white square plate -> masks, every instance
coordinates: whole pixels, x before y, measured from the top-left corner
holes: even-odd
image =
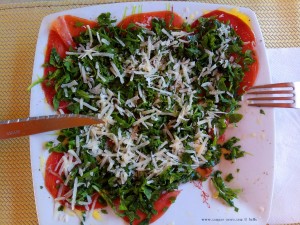
[[[181,186],[182,191],[175,202],[165,214],[165,215],[153,224],[158,225],[174,224],[179,225],[187,224],[204,225],[227,224],[248,225],[266,225],[268,218],[271,204],[273,183],[274,157],[274,114],[273,109],[264,109],[265,115],[261,114],[259,108],[250,108],[243,101],[241,111],[244,117],[236,128],[230,128],[227,133],[227,137],[234,135],[241,139],[240,143],[245,151],[249,153],[244,158],[238,159],[235,164],[224,162],[219,167],[225,174],[232,172],[235,178],[229,185],[234,188],[240,188],[244,191],[239,195],[239,199],[234,202],[239,209],[239,213],[224,204],[221,200],[215,199],[209,181],[203,184],[203,188],[209,195],[208,201],[209,205],[203,203],[200,190],[190,183]],[[36,49],[32,81],[36,80],[43,75],[43,66],[50,24],[59,16],[68,14],[88,19],[95,20],[100,13],[109,12],[120,22],[125,11],[129,14],[138,8],[145,12],[158,11],[172,9],[190,22],[200,16],[205,12],[221,8],[230,9],[235,7],[229,6],[188,2],[133,2],[130,3],[104,4],[55,13],[47,16],[43,19],[40,29]],[[36,205],[40,225],[60,224],[69,225],[80,224],[77,216],[71,216],[67,222],[58,221],[54,216],[54,203],[52,197],[44,187],[44,166],[48,153],[43,147],[45,142],[56,139],[55,132],[51,132],[30,136],[31,163]],[[241,12],[247,15],[251,21],[251,25],[256,37],[256,51],[259,62],[259,71],[256,84],[270,83],[270,77],[263,39],[256,16],[252,11],[246,8],[236,8]],[[41,86],[37,86],[32,89],[31,95],[30,116],[36,116],[56,114],[46,102]],[[125,224],[122,219],[116,217],[110,210],[107,215],[101,213],[101,219],[96,221],[91,216],[91,224],[98,224],[113,225]],[[236,173],[237,169],[241,171]]]

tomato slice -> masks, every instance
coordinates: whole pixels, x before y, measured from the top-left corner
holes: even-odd
[[[241,95],[243,94],[251,88],[254,84],[256,80],[259,68],[259,66],[257,56],[252,57],[254,58],[255,62],[247,67],[250,68],[248,69],[250,70],[245,72],[245,75],[243,79],[240,84],[240,87],[238,91],[238,94]]]
[[[88,28],[85,26],[89,25],[91,29],[92,28],[96,27],[99,24],[95,21],[93,21],[85,19],[70,15],[67,15],[63,16],[63,21],[64,19],[66,26],[67,24],[67,28],[73,38],[74,37],[79,36],[81,32],[83,32]]]
[[[74,48],[76,46],[74,41],[73,40],[73,39],[66,23],[63,16],[59,16],[52,24],[52,25],[51,29],[57,33],[60,37],[63,42],[66,46],[72,46]]]
[[[94,21],[92,21],[77,17],[69,15],[64,15],[66,16],[59,16],[52,24],[51,29],[55,31],[60,37],[63,41],[66,46],[72,46],[73,48],[77,46],[73,40],[73,37],[77,36],[82,32],[86,30],[86,25],[88,25],[92,28],[96,26],[98,24]]]
[[[57,198],[58,196],[59,188],[62,184],[62,191],[61,196],[62,196],[67,193],[70,189],[70,188],[63,184],[63,180],[59,174],[58,173],[60,167],[59,165],[57,169],[57,166],[64,154],[60,153],[52,152],[49,156],[46,163],[45,174],[45,186],[53,198]],[[107,206],[102,204],[97,201],[98,197],[99,199],[99,194],[94,194],[92,197],[92,203],[88,205],[87,209],[89,210],[93,208],[92,207],[95,200],[96,202],[94,208],[94,209],[103,208]],[[78,210],[82,211],[86,211],[86,206],[77,205],[74,207]],[[61,205],[65,205],[66,201],[60,201]]]
[[[160,217],[164,215],[164,214],[171,205],[176,199],[178,195],[179,195],[181,191],[175,190],[176,191],[167,192],[161,195],[159,199],[158,200],[154,202],[154,208],[157,212],[157,214],[152,216],[150,220],[150,223],[152,223],[159,219]],[[139,219],[135,219],[132,224],[133,225],[138,225],[142,222],[147,218],[147,215],[139,210],[138,209],[136,213],[139,217]],[[118,199],[115,203],[117,210],[120,203],[120,202]],[[123,219],[127,222],[129,222],[129,218],[127,217],[123,217]],[[121,213],[124,211],[118,210],[117,211]]]
[[[255,37],[253,32],[249,26],[242,20],[238,17],[232,14],[219,10],[215,10],[203,15],[202,17],[207,18],[214,16],[218,20],[225,23],[229,21],[230,21],[230,24],[232,27],[241,38],[244,42],[250,42],[255,41]],[[192,24],[194,25],[194,24],[196,21]]]
[[[154,203],[154,205],[155,211],[156,209],[158,213],[155,215],[150,219],[150,223],[152,223],[159,219],[166,211],[176,199],[178,195],[179,195],[181,191],[177,190],[175,191],[169,192],[162,194],[158,200]]]
[[[53,99],[56,93],[54,86],[54,83],[49,81],[48,79],[45,79],[41,85],[42,85],[42,88],[45,94],[45,97],[48,104],[53,107]],[[65,101],[61,101],[60,100],[58,109],[62,109],[64,113],[68,113],[69,112],[67,108],[69,104],[69,102]],[[45,70],[48,69],[47,67]],[[50,71],[49,69],[48,71]]]
[[[75,43],[72,38],[78,36],[79,34],[87,29],[86,25],[88,25],[92,28],[97,26],[97,22],[88,20],[81,18],[69,15],[59,17],[52,23],[48,38],[48,42],[47,47],[45,58],[45,62],[49,62],[52,49],[55,48],[57,52],[61,58],[65,58],[66,54],[70,46],[75,47]],[[53,107],[53,99],[56,93],[53,83],[46,79],[42,84],[42,87],[44,91],[47,103]],[[68,113],[67,107],[69,103],[65,101],[61,101],[59,104],[59,109],[62,109],[66,113]],[[44,76],[46,77],[50,71],[54,72],[56,68],[52,67],[46,67],[44,71]]]
[[[255,62],[249,66],[248,65],[249,70],[245,72],[245,76],[240,84],[240,88],[238,92],[241,95],[251,87],[253,86],[257,76],[259,66],[257,57],[255,54],[254,48],[253,44],[255,44],[255,37],[253,32],[249,26],[242,20],[236,16],[232,14],[219,10],[215,10],[213,11],[208,13],[202,16],[202,17],[207,18],[214,16],[218,20],[222,22],[226,22],[230,21],[230,24],[236,32],[241,38],[243,42],[248,43],[243,46],[242,51],[244,52],[247,50],[251,50],[254,54],[254,58]],[[192,27],[196,27],[199,23],[198,19],[192,23]]]
[[[65,154],[61,153],[58,153],[54,152],[49,155],[49,156],[46,163],[45,174],[45,186],[53,198],[57,198],[60,185],[64,186],[63,187],[62,195],[69,191],[69,188],[63,184],[63,180],[56,170],[55,170],[59,162],[63,156]]]
[[[48,42],[45,57],[45,63],[49,62],[52,49],[55,48],[60,57],[63,58],[66,56],[66,52],[68,49],[60,37],[54,30],[50,30],[48,38]],[[50,71],[52,72],[56,71],[54,67],[49,66],[44,69],[44,77],[46,78],[44,81],[41,85],[44,92],[47,103],[53,107],[53,99],[56,92],[54,88],[55,83],[49,82],[49,81],[46,77]],[[66,108],[68,104],[67,102],[60,102],[59,108],[63,109],[66,113],[67,112]]]
[[[117,26],[121,27],[122,29],[126,29],[130,23],[137,23],[145,24],[147,28],[151,29],[152,25],[151,22],[152,18],[156,18],[163,19],[166,23],[166,25],[171,27],[174,28],[180,28],[184,22],[183,18],[177,14],[171,11],[158,11],[156,12],[152,12],[135,14],[128,16],[121,21],[119,22]]]
[[[52,23],[48,38],[47,50],[46,53],[45,62],[48,62],[50,58],[50,55],[52,48],[55,48],[62,59],[66,56],[66,52],[69,48],[69,46],[73,46],[73,48],[75,44],[72,37],[75,37],[79,35],[79,34],[87,29],[86,25],[88,25],[92,28],[98,25],[97,24],[96,22],[69,15],[65,15],[67,16],[61,16],[59,17]]]
[[[45,58],[45,62],[49,62],[50,58],[50,55],[53,48],[55,48],[57,52],[60,56],[62,58],[64,58],[66,56],[66,52],[68,49],[67,47],[61,38],[57,33],[56,31],[52,30],[50,30],[49,33],[47,47]]]
[[[142,222],[147,218],[147,215],[139,210],[138,209],[136,213],[139,217],[139,219],[135,219],[132,223],[132,225],[138,225]],[[129,223],[130,221],[128,217],[124,217],[123,219],[127,222]]]

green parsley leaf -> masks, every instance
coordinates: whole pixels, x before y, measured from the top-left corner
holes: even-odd
[[[245,155],[245,151],[242,151],[240,145],[236,145],[236,143],[241,139],[239,139],[235,137],[231,137],[227,142],[223,144],[223,148],[230,152],[228,153],[224,153],[224,156],[226,160],[233,160],[244,156]]]
[[[76,21],[75,23],[75,27],[80,27],[84,26],[84,23],[80,22],[81,21]]]
[[[51,51],[49,64],[55,67],[60,68],[61,68],[62,64],[62,61],[60,57],[55,48],[54,47]]]
[[[244,117],[242,116],[244,115],[235,113],[233,114],[229,114],[229,123],[237,123]]]
[[[29,91],[35,86],[43,82],[44,82],[45,78],[43,77],[41,78],[39,78],[30,85],[27,89]]]
[[[237,198],[238,193],[242,192],[241,191],[240,189],[232,189],[226,186],[221,176],[222,171],[216,171],[211,179],[218,193],[218,197],[222,198],[229,206],[234,207],[234,209],[237,213],[238,209],[237,207],[235,207],[233,200]]]
[[[260,114],[261,114],[265,115],[265,111],[261,109],[260,110]]]
[[[225,181],[228,182],[232,181],[234,178],[231,172],[230,174],[229,174],[225,177]]]

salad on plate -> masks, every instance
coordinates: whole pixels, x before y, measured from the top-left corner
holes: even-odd
[[[47,142],[46,147],[50,153],[45,165],[45,186],[54,199],[58,211],[70,210],[76,211],[83,225],[92,210],[101,209],[105,213],[107,207],[111,207],[115,214],[131,224],[149,224],[159,219],[176,200],[181,191],[179,187],[183,183],[194,182],[211,181],[219,198],[238,212],[238,207],[233,203],[240,190],[230,188],[229,181],[234,178],[231,173],[223,180],[223,174],[216,166],[223,160],[234,161],[246,154],[239,144],[239,139],[235,137],[227,138],[224,131],[230,126],[235,126],[244,116],[236,111],[240,108],[241,95],[255,82],[258,69],[258,63],[255,50],[255,37],[250,27],[242,20],[236,16],[221,10],[214,10],[200,17],[190,24],[173,11],[158,11],[131,15],[118,22],[109,12],[102,13],[93,21],[70,15],[59,16],[51,24],[49,33],[44,65],[44,77],[36,83],[41,83],[48,104],[59,113],[70,113],[96,116],[103,121],[95,125],[60,130],[56,140]]]

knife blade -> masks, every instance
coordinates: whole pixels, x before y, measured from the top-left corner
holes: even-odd
[[[46,116],[30,117],[22,119],[0,121],[0,139],[6,139],[13,138],[30,135],[50,131],[87,125],[91,125],[96,124],[103,123],[103,121],[95,117],[88,116],[84,115],[66,114],[60,115],[52,115]]]

